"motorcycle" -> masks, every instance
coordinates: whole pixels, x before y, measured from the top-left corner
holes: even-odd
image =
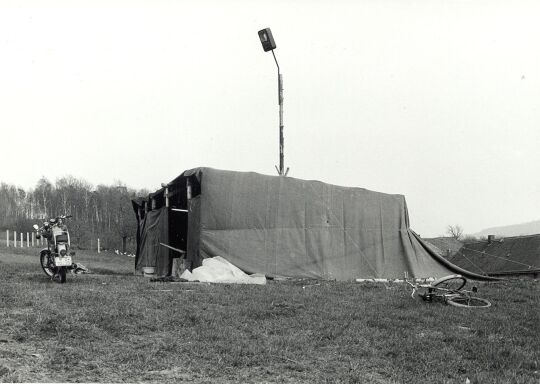
[[[45,274],[58,283],[65,283],[67,271],[77,270],[78,266],[73,262],[72,257],[75,256],[75,252],[70,250],[71,245],[69,232],[64,222],[67,219],[73,217],[70,215],[63,215],[47,221],[40,227],[36,224],[32,225],[36,232],[36,238],[45,237],[49,245],[40,252],[40,264]]]

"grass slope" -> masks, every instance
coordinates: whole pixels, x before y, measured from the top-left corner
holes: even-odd
[[[132,276],[133,259],[115,255],[79,254],[76,259],[89,267],[93,274],[76,276],[69,275],[66,285],[52,283],[41,271],[37,256],[28,250],[0,250],[0,382],[185,382],[352,383],[464,383],[467,378],[473,383],[524,383],[539,382],[539,283],[531,279],[479,284],[480,295],[492,301],[493,307],[485,309],[470,310],[412,300],[408,289],[398,284],[370,284],[305,281],[270,282],[265,286],[214,285],[191,283],[152,283],[147,278]]]

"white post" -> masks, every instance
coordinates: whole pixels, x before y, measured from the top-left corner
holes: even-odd
[[[23,248],[24,246],[24,239],[22,231],[20,234],[20,248]]]
[[[35,232],[32,232],[31,243],[32,241],[32,247],[35,247]]]
[[[26,238],[27,248],[30,247],[29,235],[28,231],[26,234]]]
[[[100,253],[100,240],[98,237],[97,242],[97,252]]]
[[[9,249],[9,230],[6,230],[6,245]]]
[[[13,234],[14,244],[15,249],[17,246],[17,233],[15,230]]]

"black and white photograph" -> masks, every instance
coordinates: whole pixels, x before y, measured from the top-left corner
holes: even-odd
[[[540,383],[540,1],[530,0],[275,0],[0,0],[0,383],[356,383],[379,384],[424,383]]]

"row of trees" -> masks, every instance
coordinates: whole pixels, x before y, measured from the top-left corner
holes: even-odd
[[[104,248],[120,248],[126,241],[134,238],[136,231],[136,221],[130,200],[135,197],[148,195],[148,190],[141,190],[137,191],[129,188],[121,182],[117,182],[112,185],[99,185],[95,187],[84,180],[69,176],[58,179],[53,185],[46,177],[39,180],[34,189],[28,190],[4,183],[0,183],[0,229],[9,229],[24,232],[31,231],[32,224],[61,215],[73,215],[68,224],[73,242],[81,248],[90,248],[93,239],[99,238]]]

